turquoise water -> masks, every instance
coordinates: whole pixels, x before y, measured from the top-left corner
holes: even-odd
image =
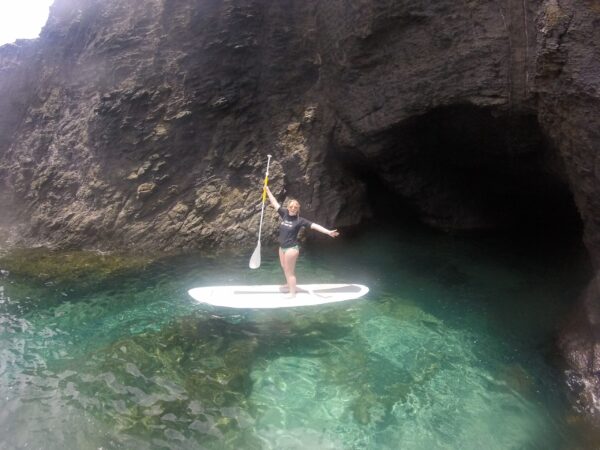
[[[257,272],[246,269],[250,253],[216,259],[195,255],[167,257],[100,276],[88,271],[61,277],[45,274],[41,278],[5,269],[0,277],[0,448],[81,449],[306,449],[557,449],[586,447],[566,397],[565,385],[552,340],[589,275],[583,251],[573,246],[549,252],[547,244],[518,243],[499,239],[466,239],[398,229],[343,240],[321,241],[303,251],[297,272],[301,282],[361,282],[372,288],[365,300],[325,306],[272,311],[227,311],[197,305],[186,293],[193,286],[231,284],[274,284],[282,281],[274,249],[263,248],[263,265]]]

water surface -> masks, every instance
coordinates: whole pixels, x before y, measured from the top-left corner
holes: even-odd
[[[582,250],[575,246],[550,250],[547,243],[519,243],[505,239],[469,239],[396,229],[344,240],[320,241],[303,251],[297,272],[302,282],[360,282],[372,288],[365,300],[325,306],[268,311],[226,311],[196,304],[186,293],[192,286],[232,284],[274,284],[282,281],[274,249],[263,248],[263,265],[258,271],[247,270],[248,255],[217,258],[189,255],[115,264],[110,255],[86,254],[84,258],[35,252],[22,256],[23,264],[6,263],[0,281],[0,448],[87,449],[214,449],[233,448],[256,449],[561,449],[589,447],[573,424],[579,420],[567,403],[565,385],[554,347],[554,337],[589,275]],[[29,267],[24,262],[41,261],[45,264]]]

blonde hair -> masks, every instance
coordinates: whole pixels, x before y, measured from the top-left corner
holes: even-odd
[[[291,199],[290,201],[289,199],[288,205],[288,209],[292,204],[296,204],[299,210],[300,208],[300,203],[295,199]]]

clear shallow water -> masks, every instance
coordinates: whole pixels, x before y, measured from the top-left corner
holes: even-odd
[[[567,401],[564,383],[554,353],[552,337],[587,279],[587,268],[581,250],[549,252],[544,245],[520,245],[506,241],[454,238],[421,232],[396,230],[310,246],[301,257],[297,273],[303,282],[361,282],[372,287],[367,299],[343,304],[278,311],[225,311],[196,305],[186,293],[189,288],[202,285],[278,283],[282,280],[274,252],[263,247],[263,266],[257,272],[247,269],[248,255],[217,260],[196,255],[172,257],[99,276],[91,270],[67,278],[52,274],[39,278],[4,272],[0,281],[0,448],[89,449],[203,448],[286,449],[544,449],[587,448]]]

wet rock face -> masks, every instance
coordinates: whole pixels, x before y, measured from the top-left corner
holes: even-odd
[[[600,51],[596,45],[588,45],[600,39],[600,6],[594,2],[570,1],[564,2],[548,1],[543,3],[538,20],[538,45],[535,84],[539,93],[538,112],[539,121],[558,150],[566,168],[571,189],[584,224],[584,241],[598,271],[600,260],[600,222],[598,214],[600,210],[600,174],[597,155],[598,141],[598,119],[600,112]],[[596,424],[600,424],[600,376],[598,360],[598,351],[600,343],[599,323],[600,313],[600,280],[598,272],[583,293],[580,305],[569,326],[562,333],[559,343],[572,370],[570,378],[578,408],[593,417]]]
[[[584,239],[596,264],[600,261],[600,171],[596,155],[600,106],[599,7],[593,2],[578,0],[531,2],[390,2],[379,0],[264,1],[260,0],[56,0],[41,39],[2,46],[0,59],[0,246],[45,244],[63,247],[162,249],[191,248],[254,248],[266,154],[272,154],[271,189],[281,198],[298,197],[306,216],[326,226],[360,226],[378,213],[377,202],[381,191],[406,205],[424,222],[445,229],[484,229],[519,225],[523,216],[533,228],[579,215],[584,224]],[[264,231],[273,240],[276,216],[269,208]],[[594,326],[589,314],[583,314],[578,330]],[[583,359],[577,370],[597,379]],[[596,344],[593,333],[585,340],[563,340]]]

